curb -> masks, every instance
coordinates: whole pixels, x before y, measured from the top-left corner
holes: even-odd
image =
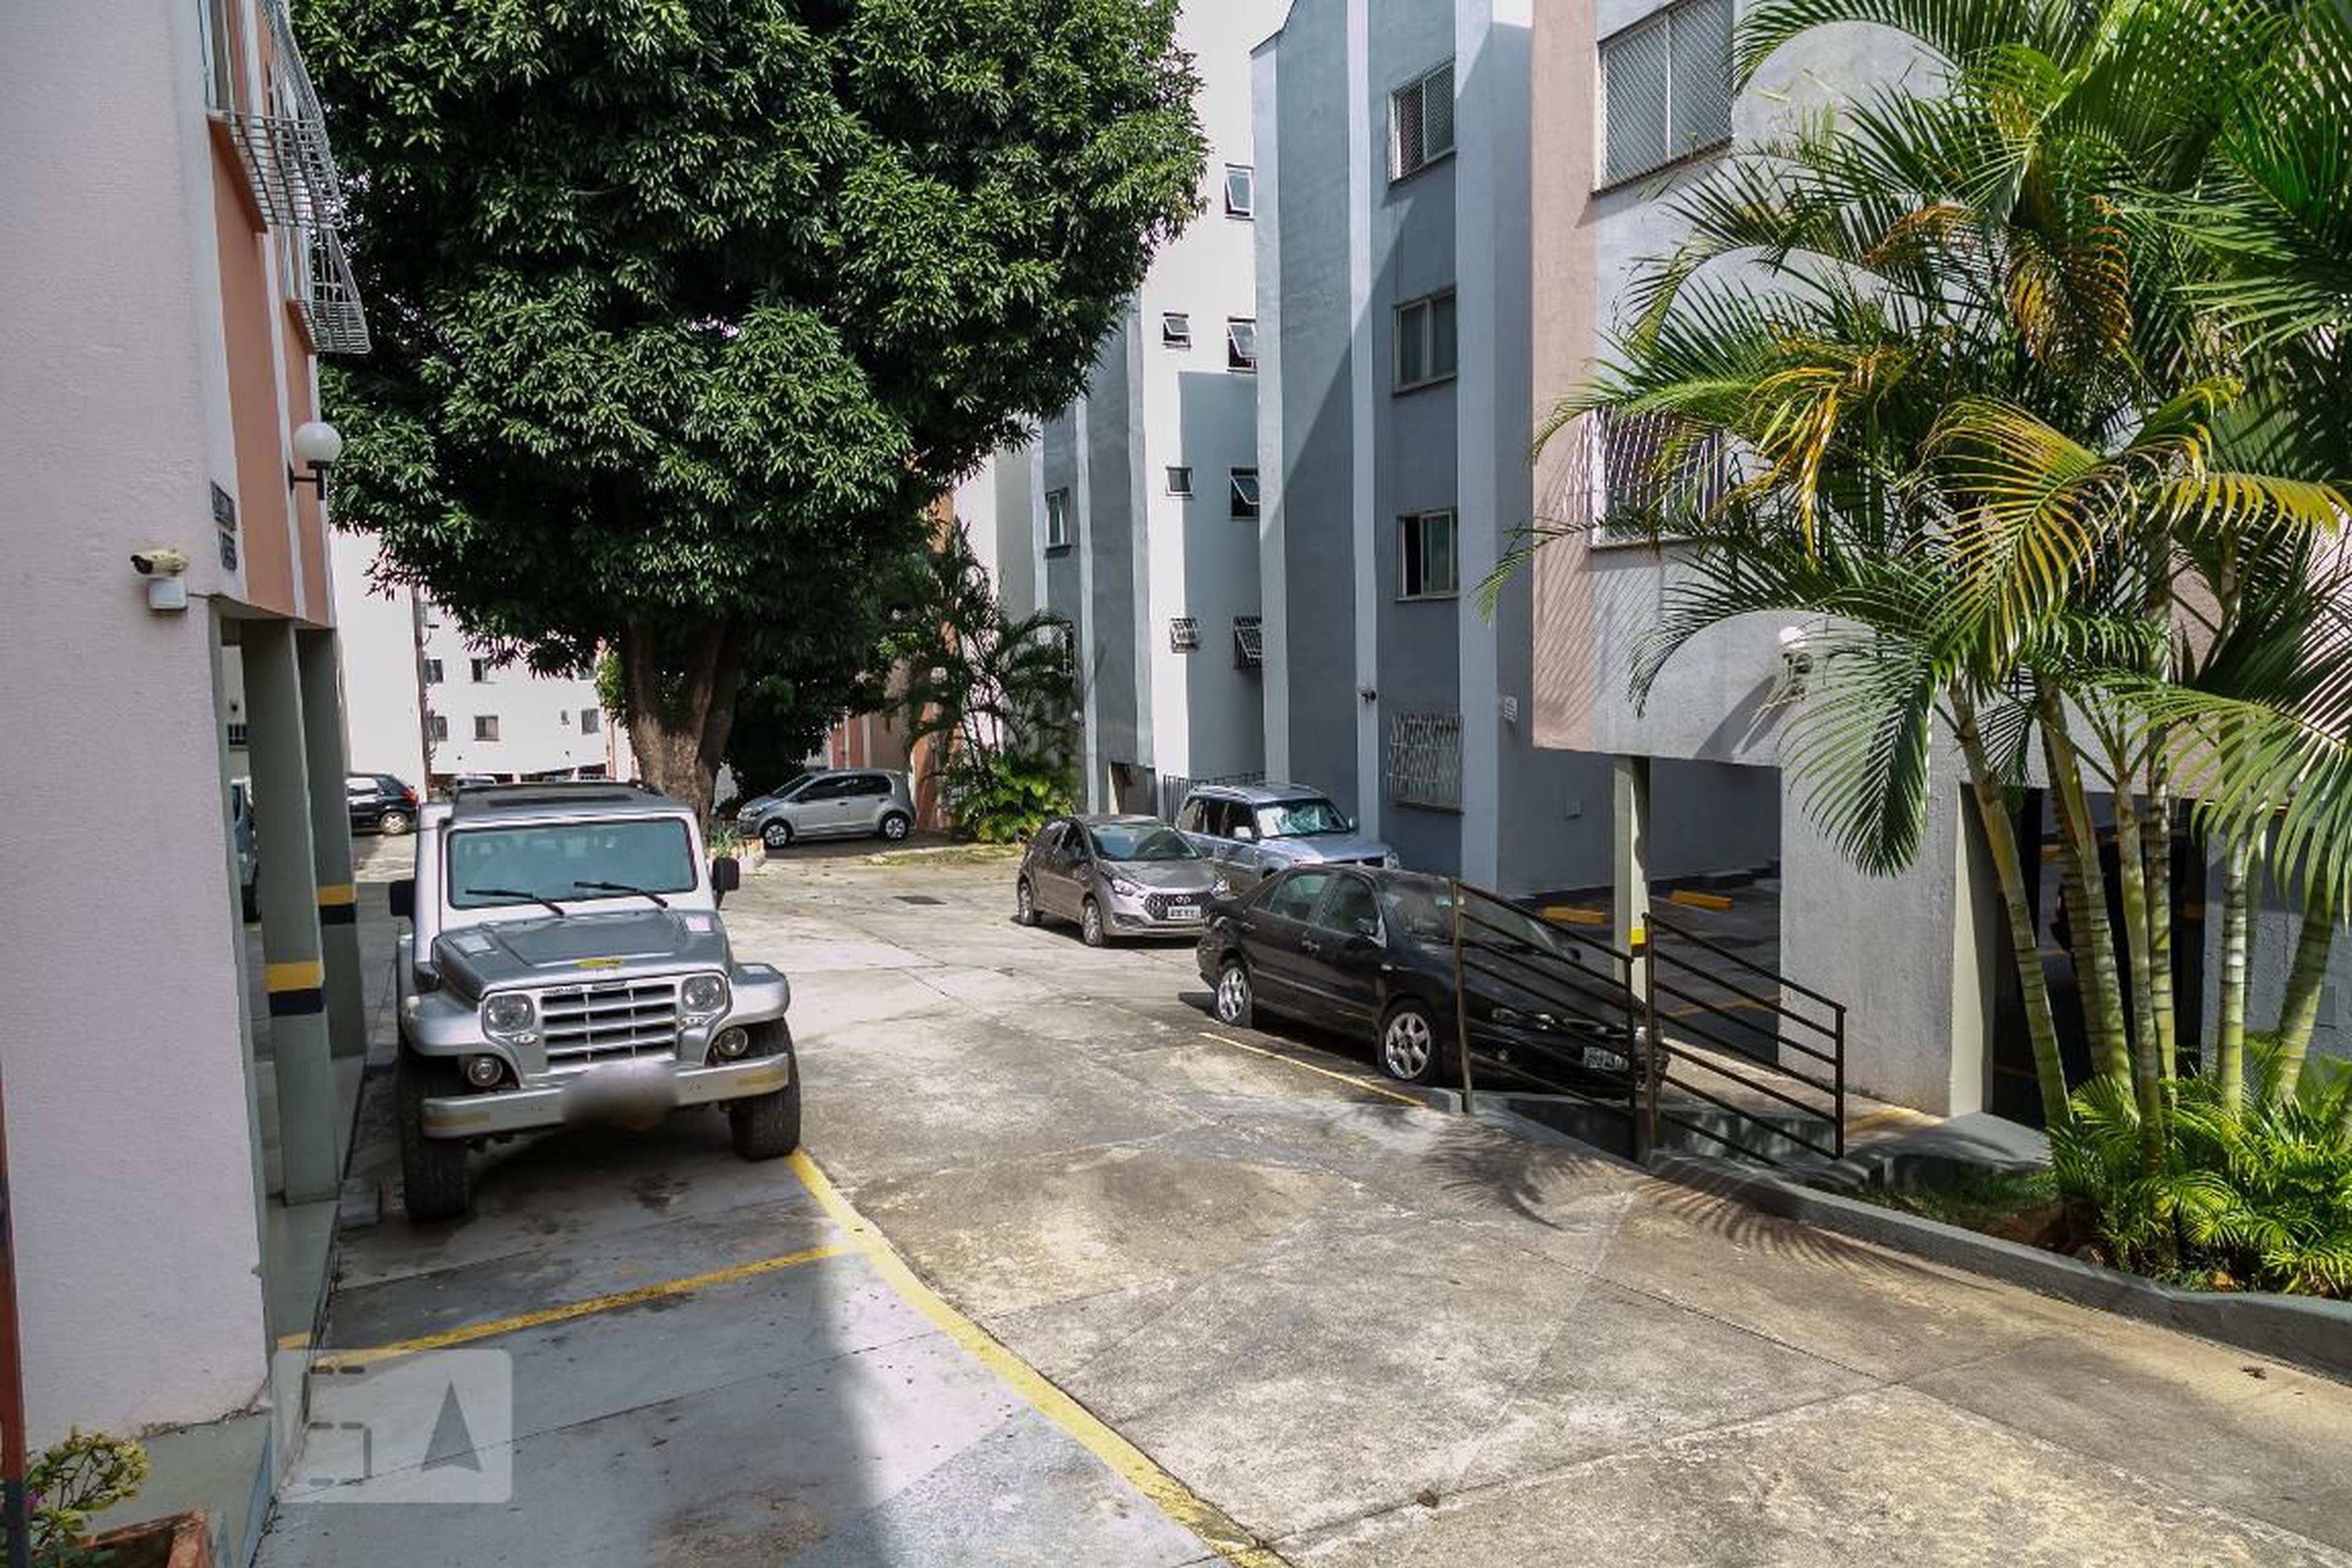
[[[1929,1259],[2057,1298],[2190,1334],[2352,1384],[2352,1303],[2271,1294],[2189,1292],[2015,1242],[1787,1182],[1766,1173],[1703,1156],[1660,1154],[1651,1159],[1651,1173],[1688,1187],[1735,1199],[1767,1213]]]

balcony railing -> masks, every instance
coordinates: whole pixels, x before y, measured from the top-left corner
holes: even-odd
[[[307,276],[299,304],[315,352],[322,353],[367,354],[373,342],[362,301],[341,237],[333,227],[320,227],[310,230],[305,237],[308,252]]]
[[[271,53],[267,112],[216,110],[215,114],[234,144],[257,205],[269,226],[310,228],[331,226],[340,219],[343,196],[320,103],[305,68],[283,0],[262,0],[261,9],[269,25]]]

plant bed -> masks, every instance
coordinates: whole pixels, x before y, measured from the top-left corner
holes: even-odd
[[[88,1564],[88,1568],[213,1568],[215,1561],[209,1521],[203,1511],[192,1511],[93,1535],[79,1550],[83,1554],[73,1561]]]
[[[1928,1216],[1885,1200],[1908,1184],[1882,1184],[1872,1202],[1848,1186],[1837,1192],[1719,1158],[1660,1153],[1650,1163],[1654,1173],[1681,1184],[1739,1201],[1764,1212],[2011,1283],[2091,1308],[2114,1311],[2352,1382],[2352,1301],[2254,1291],[2194,1289],[2124,1272],[2104,1263]],[[2015,1223],[2032,1210],[2020,1205],[2006,1217]]]

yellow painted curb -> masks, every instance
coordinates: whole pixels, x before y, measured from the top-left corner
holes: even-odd
[[[1731,910],[1734,901],[1728,897],[1719,894],[1686,889],[1676,889],[1668,893],[1667,901],[1686,907],[1719,911]]]

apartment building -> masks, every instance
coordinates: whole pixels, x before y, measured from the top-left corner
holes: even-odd
[[[341,248],[333,153],[279,0],[90,4],[0,9],[8,287],[0,290],[0,469],[9,476],[0,624],[11,731],[33,747],[0,812],[0,881],[9,891],[0,956],[0,1068],[29,1434],[37,1448],[72,1427],[129,1433],[213,1421],[263,1403],[274,1337],[308,1327],[320,1295],[364,1035],[342,774],[346,768],[334,576],[323,510],[335,438],[316,425],[315,354],[364,352],[367,328]],[[231,773],[249,768],[264,812],[254,997],[230,826]],[[233,649],[243,684],[234,715],[218,674],[222,648]],[[247,1453],[263,1485],[274,1462],[265,1433]],[[234,770],[226,739],[234,720],[250,741]]]
[[[1186,5],[1178,30],[1202,83],[1195,108],[1211,143],[1201,216],[1160,254],[1095,365],[1088,390],[1023,447],[1000,453],[956,494],[956,507],[1013,615],[1046,609],[1071,624],[1082,682],[1077,734],[1088,809],[1170,810],[1187,780],[1262,775],[1265,684],[1258,558],[1264,516],[1255,427],[1261,346],[1254,248],[1263,188],[1253,150],[1248,45],[1280,22],[1280,0],[1219,0]]]
[[[507,782],[569,778],[630,777],[634,772],[625,729],[604,710],[593,670],[551,676],[537,674],[519,663],[500,664],[474,647],[464,626],[421,592],[416,598],[414,640],[403,654],[422,690],[425,763],[420,773],[439,784],[464,775],[485,775]]]

